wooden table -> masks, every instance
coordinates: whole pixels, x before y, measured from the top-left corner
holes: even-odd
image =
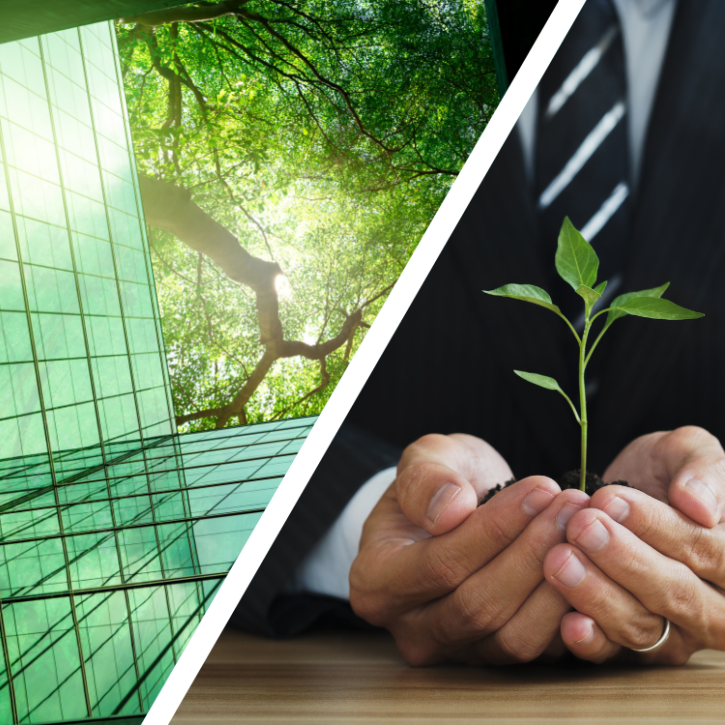
[[[218,642],[172,722],[220,725],[230,723],[353,725],[416,725],[441,722],[533,725],[558,723],[564,720],[591,725],[610,723],[648,725],[658,723],[725,723],[725,654],[707,651],[697,654],[686,667],[639,669],[573,665],[568,667],[536,666],[476,669],[456,666],[410,669],[398,654],[392,639],[383,634],[333,633],[315,634],[289,641],[270,641],[227,630]]]

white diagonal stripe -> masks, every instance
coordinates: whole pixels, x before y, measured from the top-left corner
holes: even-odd
[[[558,112],[586,78],[596,67],[620,31],[617,25],[612,25],[605,33],[597,44],[587,52],[565,80],[560,88],[550,99],[545,115],[546,119],[550,119]]]
[[[626,109],[624,101],[620,100],[604,115],[575,152],[558,175],[542,193],[539,199],[539,208],[544,209],[548,207],[568,185],[623,117],[625,115]]]
[[[590,244],[593,239],[620,207],[629,194],[629,189],[628,184],[624,182],[620,182],[615,188],[612,193],[581,230],[581,234]]]
[[[323,410],[320,416],[230,571],[145,717],[144,725],[168,725],[171,719],[268,552],[377,363],[444,247],[476,193],[504,143],[514,130],[515,124],[564,38],[584,5],[584,0],[563,0],[556,4],[550,17],[450,190],[417,246],[386,301]]]

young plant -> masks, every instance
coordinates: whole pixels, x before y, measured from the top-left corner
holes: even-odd
[[[598,258],[592,247],[566,217],[559,235],[555,263],[558,274],[584,299],[584,326],[580,337],[575,328],[552,301],[548,293],[537,286],[522,284],[508,284],[494,290],[483,290],[488,294],[521,300],[541,306],[561,317],[570,329],[579,346],[579,388],[580,408],[579,412],[555,379],[543,375],[515,370],[516,374],[525,380],[546,389],[559,392],[569,404],[581,428],[581,472],[580,487],[583,492],[586,484],[587,432],[588,425],[585,388],[585,371],[593,353],[604,334],[616,320],[627,315],[666,320],[696,319],[705,315],[684,308],[661,297],[668,287],[669,282],[652,289],[628,293],[616,297],[607,308],[601,310],[592,315],[593,306],[601,297],[607,285],[607,280],[597,284]],[[607,317],[602,329],[587,351],[587,346],[590,330],[595,320],[606,313]]]

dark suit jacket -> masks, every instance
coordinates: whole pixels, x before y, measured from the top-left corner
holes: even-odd
[[[578,427],[561,396],[531,386],[513,375],[514,368],[550,375],[571,391],[576,345],[561,320],[541,308],[480,293],[510,282],[535,284],[551,290],[556,239],[539,240],[531,193],[525,179],[518,133],[514,130],[447,244],[353,408],[340,435],[334,442],[241,602],[233,622],[269,634],[290,634],[307,626],[323,612],[343,612],[335,601],[279,596],[284,581],[362,483],[396,457],[394,446],[401,448],[427,432],[467,432],[486,439],[503,454],[518,477],[539,473],[554,476],[578,467]],[[590,470],[601,472],[622,447],[638,435],[688,424],[700,425],[725,440],[725,46],[725,3],[720,0],[682,0],[678,6],[648,133],[634,210],[622,291],[644,290],[671,280],[668,298],[707,315],[697,321],[671,322],[626,318],[613,325],[592,359],[591,375],[598,379],[599,389],[589,402]]]

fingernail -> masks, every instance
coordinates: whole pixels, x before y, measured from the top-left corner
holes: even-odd
[[[427,514],[429,519],[435,524],[439,517],[456,496],[460,493],[461,489],[458,485],[452,483],[448,483],[439,489],[431,500]]]
[[[587,634],[582,638],[575,641],[575,644],[582,646],[584,646],[592,642],[594,638],[595,633],[593,624],[589,622],[589,630]]]
[[[603,509],[613,520],[619,523],[623,522],[629,514],[630,510],[630,507],[627,501],[617,496]]]
[[[554,499],[552,494],[540,488],[535,488],[525,497],[522,503],[522,508],[524,512],[530,516],[534,516],[539,514],[549,506]]]
[[[576,543],[584,549],[592,552],[597,551],[605,546],[609,539],[609,533],[607,529],[599,520],[594,520],[576,539]]]
[[[583,579],[586,573],[585,567],[574,554],[571,554],[560,570],[553,577],[565,586],[570,587],[577,586]]]
[[[697,479],[691,479],[684,484],[684,485],[711,510],[714,514],[718,514],[718,508],[717,499],[714,493],[708,485]]]
[[[568,503],[562,507],[556,516],[555,523],[560,530],[565,531],[568,523],[571,518],[577,511],[581,510],[582,507],[573,503]]]

